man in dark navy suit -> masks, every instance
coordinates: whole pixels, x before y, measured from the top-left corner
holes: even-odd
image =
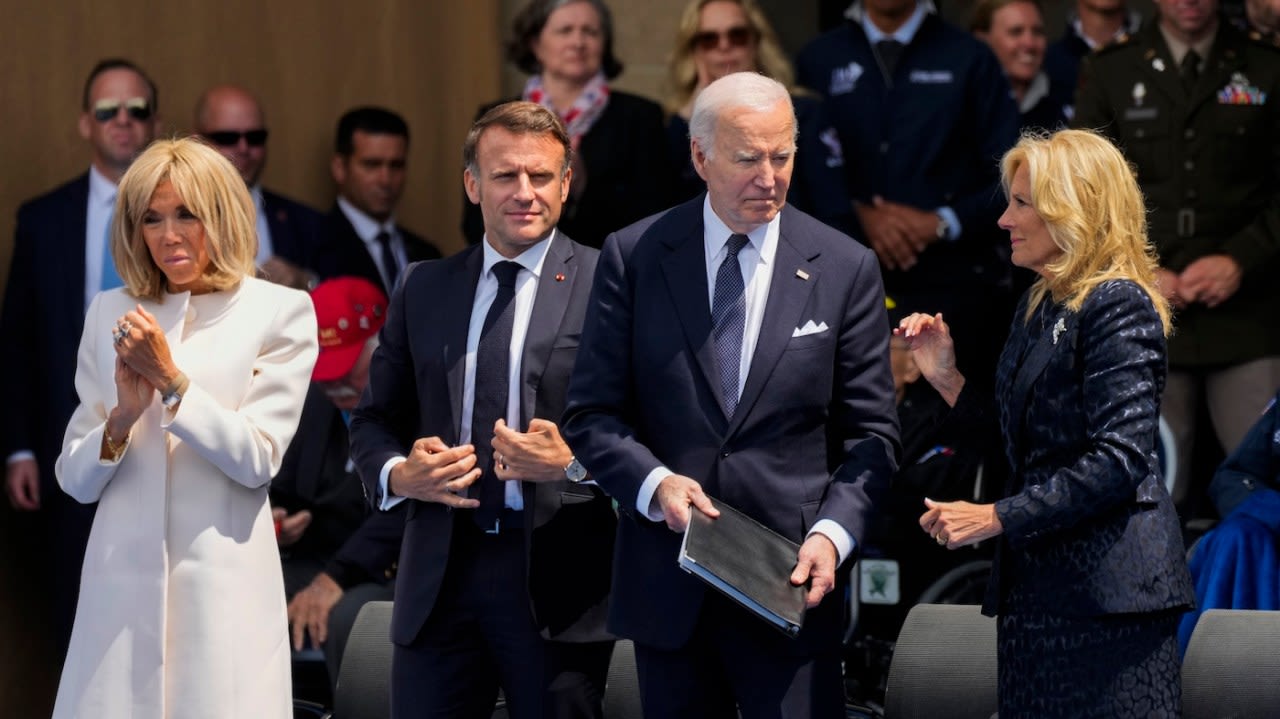
[[[47,534],[39,540],[48,553],[40,564],[48,575],[53,631],[59,656],[66,651],[77,599],[81,566],[95,505],[81,505],[60,491],[53,470],[67,424],[78,402],[74,386],[76,356],[86,309],[96,292],[121,285],[107,243],[118,181],[138,154],[155,137],[157,98],[155,85],[140,68],[123,58],[99,61],[85,81],[78,130],[92,150],[90,170],[66,184],[22,205],[18,211],[13,252],[0,326],[7,348],[2,361],[4,392],[11,409],[3,414],[0,446],[6,459],[6,492],[11,505],[19,511],[38,512],[38,524]]]
[[[270,496],[281,554],[294,648],[301,649],[308,634],[313,645],[322,646],[331,681],[335,682],[346,640],[360,607],[367,601],[390,601],[393,597],[393,569],[404,525],[404,511],[369,513],[358,475],[350,459],[347,419],[368,382],[369,367],[378,332],[386,318],[387,298],[377,287],[363,278],[345,277],[321,282],[311,293],[316,311],[320,351],[296,434],[271,485]]]
[[[395,212],[404,191],[410,130],[402,117],[386,108],[360,107],[345,113],[338,123],[334,154],[330,168],[338,192],[335,204],[327,216],[324,243],[316,255],[316,269],[321,279],[349,275],[364,277],[380,286],[390,297],[408,263],[441,257],[432,243],[396,224]]]
[[[233,85],[217,85],[206,90],[197,103],[195,117],[196,130],[234,165],[248,185],[257,210],[258,250],[256,261],[266,279],[295,288],[305,289],[314,282],[313,257],[320,239],[322,224],[321,215],[313,209],[287,197],[263,188],[261,178],[266,162],[268,131],[260,102],[247,89]]]
[[[471,201],[480,204],[485,223],[485,240],[448,259],[410,265],[395,294],[372,361],[369,384],[351,421],[352,455],[375,507],[408,506],[391,630],[394,647],[391,685],[393,717],[489,717],[500,685],[511,717],[598,717],[612,642],[604,627],[616,517],[608,497],[590,482],[554,423],[562,413],[598,253],[569,239],[555,228],[572,179],[569,135],[555,114],[533,103],[517,102],[491,109],[472,126],[464,148],[464,186]]]
[[[912,295],[943,312],[957,330],[960,357],[975,377],[990,378],[1012,309],[1005,246],[994,225],[1000,211],[997,161],[1018,137],[1019,115],[999,62],[986,44],[940,18],[931,0],[860,0],[849,5],[844,25],[807,43],[797,58],[798,81],[822,94],[845,154],[846,179],[863,240],[879,257],[886,289],[892,295]]]
[[[709,191],[701,197],[610,235],[602,251],[564,421],[565,435],[584,465],[621,506],[609,628],[635,641],[642,701],[647,717],[821,717],[844,716],[839,655],[843,567],[864,538],[869,514],[894,472],[899,447],[883,290],[874,253],[785,203],[795,152],[795,115],[785,86],[753,73],[736,73],[714,82],[699,94],[690,120],[691,156]],[[707,495],[717,497],[801,546],[790,582],[808,585],[806,624],[796,639],[787,638],[678,568],[677,555],[692,507],[715,516]]]

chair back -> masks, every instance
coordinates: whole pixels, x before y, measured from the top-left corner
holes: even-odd
[[[1273,719],[1280,716],[1280,628],[1280,611],[1209,609],[1201,615],[1192,634],[1182,668],[1183,719]]]
[[[918,604],[910,610],[901,630],[892,656],[886,692],[885,719],[990,719],[997,711],[996,633],[994,619],[981,615],[979,605]]]
[[[333,719],[390,719],[390,692],[392,649],[390,629],[393,601],[371,601],[363,605],[357,616],[346,645],[334,693]]]
[[[641,709],[639,684],[633,643],[629,640],[619,639],[615,644],[607,677],[606,687],[603,698],[604,716],[610,719],[641,719],[643,715]]]

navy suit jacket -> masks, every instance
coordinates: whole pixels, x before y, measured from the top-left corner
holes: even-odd
[[[84,322],[85,242],[89,181],[87,173],[19,207],[14,245],[0,325],[7,349],[2,358],[4,394],[11,410],[3,413],[0,447],[5,457],[17,450],[33,450],[39,465],[42,497],[61,493],[53,473],[68,421],[79,402],[74,387],[77,353]]]
[[[889,331],[878,264],[870,250],[800,211],[784,206],[771,286],[752,363],[734,416],[726,418],[720,402],[704,252],[701,197],[611,235],[604,246],[570,392],[563,432],[580,461],[621,506],[610,627],[615,633],[658,648],[679,648],[692,634],[706,587],[676,566],[681,536],[645,518],[635,505],[642,482],[659,464],[699,481],[705,490],[797,543],[818,520],[831,518],[862,542],[870,508],[887,487],[899,453],[898,427],[888,355]],[[810,613],[801,636],[838,643],[839,591]],[[828,329],[794,338],[795,330],[809,322],[825,323]]]
[[[314,269],[321,280],[342,276],[358,276],[367,279],[382,289],[390,297],[393,288],[386,287],[374,258],[336,202],[330,212],[324,217],[325,229],[322,243],[314,258]],[[441,254],[430,242],[398,225],[397,230],[403,240],[408,263],[441,258]]]
[[[370,371],[370,382],[351,423],[352,455],[374,505],[381,503],[380,471],[390,458],[407,454],[416,438],[437,436],[450,446],[459,443],[466,345],[472,305],[483,262],[483,248],[477,244],[447,259],[411,265],[391,302]],[[528,581],[533,616],[543,636],[568,642],[609,640],[604,628],[616,518],[609,500],[598,488],[566,482],[523,483]],[[562,414],[569,377],[577,350],[598,253],[558,233],[548,249],[538,284],[522,356],[521,411],[524,428],[535,417],[556,421]],[[448,564],[453,521],[472,521],[469,513],[458,513],[442,504],[405,500],[408,508],[392,624],[392,639],[404,645],[413,641],[433,609]]]
[[[263,188],[263,210],[271,236],[273,252],[296,266],[309,269],[313,268],[315,257],[323,236],[323,216],[313,208]]]
[[[995,503],[1002,529],[984,609],[989,614],[1012,609],[1079,616],[1150,611],[1191,605],[1192,593],[1179,523],[1158,468],[1156,449],[1160,398],[1166,375],[1166,343],[1158,316],[1146,292],[1130,281],[1108,281],[1091,290],[1078,313],[1046,300],[1024,325],[1026,297],[1022,300],[997,370],[997,412],[1006,440],[1011,472],[1005,498]],[[974,397],[965,390],[956,409]]]

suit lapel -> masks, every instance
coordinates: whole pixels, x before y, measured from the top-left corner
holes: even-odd
[[[1205,64],[1205,70],[1199,78],[1193,90],[1190,101],[1191,112],[1195,112],[1202,105],[1216,99],[1217,92],[1230,82],[1232,74],[1238,71],[1242,66],[1242,61],[1235,47],[1230,44],[1230,37],[1220,26],[1215,39],[1208,60]]]
[[[729,429],[730,434],[736,431],[757,400],[796,329],[802,323],[802,315],[814,286],[820,280],[820,270],[810,262],[820,254],[816,248],[808,247],[801,237],[789,231],[789,213],[784,208],[767,301],[757,342],[743,391]],[[807,277],[800,277],[801,269]],[[834,325],[830,331],[839,331]]]
[[[475,245],[463,262],[464,271],[450,274],[439,296],[437,307],[440,325],[449,396],[454,419],[455,440],[461,436],[461,424],[465,375],[465,363],[468,335],[475,295],[483,264],[483,245]]]
[[[58,254],[69,263],[73,292],[56,292],[49,295],[65,299],[60,303],[64,308],[62,321],[52,323],[57,326],[74,329],[74,333],[68,332],[72,347],[76,346],[83,328],[86,307],[84,290],[86,282],[87,264],[84,246],[87,229],[87,221],[89,189],[89,177],[87,173],[75,182],[70,193],[70,204],[61,221],[65,223],[60,234],[54,237],[68,238],[67,251]]]
[[[1026,353],[1015,374],[1010,396],[1010,418],[1014,421],[1015,435],[1009,439],[1018,448],[1025,425],[1023,420],[1032,387],[1043,373],[1052,357],[1061,350],[1069,352],[1074,343],[1074,326],[1077,315],[1057,305],[1051,304],[1043,308],[1043,331]],[[1032,319],[1033,323],[1041,321],[1040,311]],[[1047,296],[1042,302],[1052,303]]]
[[[704,380],[715,397],[722,416],[724,403],[719,384],[715,360],[704,245],[704,228],[701,219],[701,203],[688,203],[690,214],[697,213],[691,222],[674,222],[672,225],[690,227],[688,233],[683,236],[662,240],[671,250],[661,265],[677,316],[689,346],[693,351]]]
[[[521,373],[521,430],[528,426],[536,408],[536,389],[553,347],[577,277],[577,264],[574,260],[572,244],[562,235],[558,233],[549,246],[537,287],[523,350]]]
[[[1174,60],[1157,26],[1153,24],[1145,30],[1147,34],[1146,44],[1148,49],[1142,54],[1140,61],[1140,72],[1153,86],[1173,100],[1174,107],[1180,105],[1185,96],[1178,65]]]

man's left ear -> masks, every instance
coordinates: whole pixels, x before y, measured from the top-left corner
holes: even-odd
[[[335,153],[332,158],[330,168],[332,177],[335,183],[339,185],[344,184],[346,176],[346,169],[345,158],[340,154]]]

